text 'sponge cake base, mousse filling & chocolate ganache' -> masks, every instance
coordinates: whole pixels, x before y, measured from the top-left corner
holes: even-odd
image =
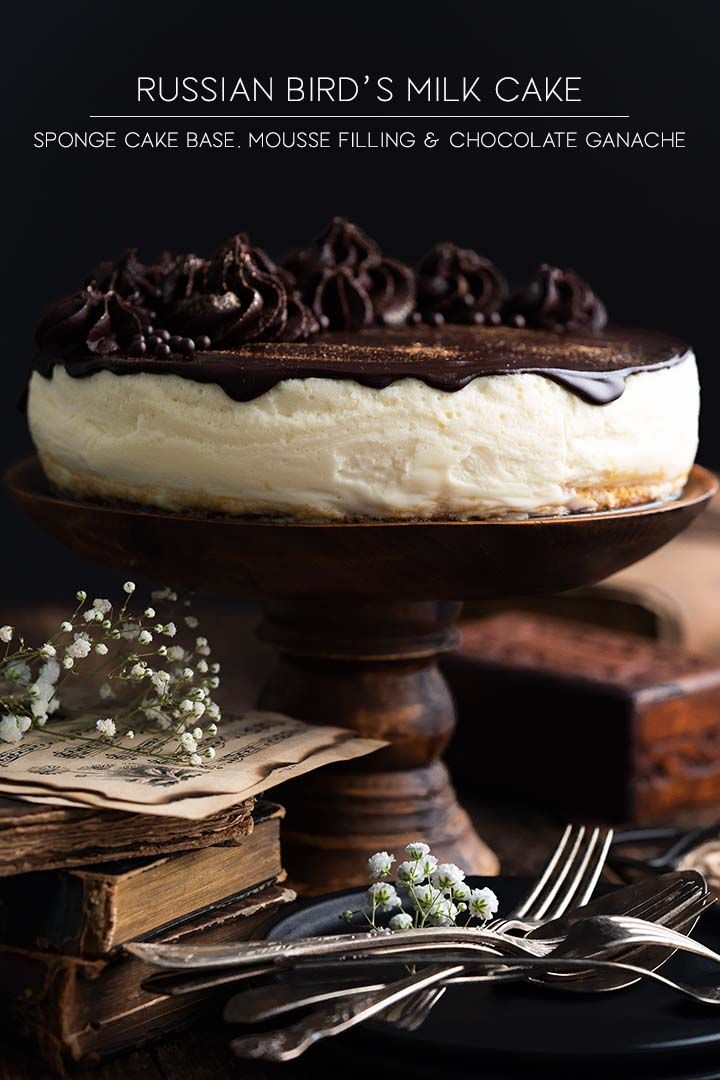
[[[121,501],[163,510],[289,518],[307,521],[486,518],[562,514],[627,507],[679,495],[697,449],[699,390],[695,359],[689,347],[663,334],[608,326],[604,306],[576,273],[542,265],[527,287],[511,295],[498,268],[475,252],[448,243],[435,245],[415,270],[383,255],[376,244],[344,219],[334,219],[314,243],[277,266],[242,233],[229,239],[210,259],[166,254],[147,266],[130,251],[117,262],[100,264],[81,289],[52,307],[37,326],[37,355],[27,397],[29,422],[44,470],[55,490],[84,498]]]

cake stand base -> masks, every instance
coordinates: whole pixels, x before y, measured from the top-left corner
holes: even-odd
[[[495,875],[499,868],[495,855],[477,835],[465,811],[459,806],[445,766],[439,760],[455,726],[454,703],[436,661],[439,654],[455,647],[459,636],[454,624],[462,605],[452,602],[391,602],[315,604],[282,601],[269,604],[261,632],[279,651],[279,663],[260,695],[259,707],[284,712],[311,722],[333,724],[353,729],[363,736],[387,740],[388,746],[357,763],[332,767],[284,786],[281,794],[288,811],[283,850],[292,884],[305,894],[361,884],[367,880],[366,858],[375,851],[386,850],[400,856],[405,845],[415,839],[427,842],[441,861],[458,863],[471,874]]]
[[[147,578],[222,594],[256,597],[265,608],[264,634],[279,650],[279,665],[261,694],[260,705],[316,722],[340,725],[387,741],[388,746],[348,765],[321,770],[281,790],[288,807],[283,848],[292,877],[307,893],[349,886],[365,881],[365,857],[377,850],[388,850],[400,858],[403,845],[414,839],[429,842],[440,860],[457,862],[470,872],[485,874],[497,871],[497,859],[477,836],[457,800],[440,757],[455,724],[453,704],[436,659],[457,641],[458,598],[477,600],[555,592],[597,582],[651,553],[686,527],[719,489],[714,476],[696,465],[681,496],[673,502],[624,510],[528,520],[311,523],[200,517],[64,498],[50,491],[37,458],[13,465],[4,478],[11,494],[32,520],[80,555]],[[496,767],[508,769],[511,752]]]

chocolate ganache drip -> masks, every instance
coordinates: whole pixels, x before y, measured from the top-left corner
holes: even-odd
[[[436,326],[448,323],[498,324],[501,320],[500,310],[509,293],[505,278],[495,265],[471,249],[461,248],[449,241],[435,245],[421,260],[417,273],[417,311],[423,321]]]
[[[607,323],[606,308],[587,283],[573,270],[563,270],[543,263],[527,287],[513,295],[507,303],[503,313],[504,321],[511,325],[562,332],[576,330],[600,331]]]
[[[318,327],[310,312],[295,293],[291,279],[278,269],[262,249],[252,247],[246,235],[241,233],[234,236],[224,243],[206,265],[188,269],[195,270],[191,279],[187,273],[178,277],[175,288],[176,296],[168,305],[165,317],[169,327],[179,333],[208,337],[215,346],[226,347],[253,341],[296,340],[310,336]],[[181,294],[177,296],[177,283]]]
[[[308,249],[290,255],[284,265],[296,281],[303,300],[312,310],[323,329],[361,329],[377,323],[392,326],[404,324],[413,311],[415,296],[414,276],[411,270],[398,261],[385,257],[377,244],[355,225],[340,217],[335,217]]]

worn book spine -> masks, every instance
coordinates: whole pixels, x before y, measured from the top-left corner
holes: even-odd
[[[86,868],[40,872],[0,879],[0,943],[85,957],[105,956],[130,937],[138,937],[192,916],[194,912],[225,904],[272,879],[276,879],[281,871],[279,826],[285,810],[277,804],[261,801],[255,806],[252,831],[233,845],[214,845],[198,850]]]
[[[78,810],[34,804],[0,796],[0,877],[41,870],[103,863],[140,856],[162,854],[205,847],[211,844],[234,842],[251,832],[254,797],[229,809],[197,821],[179,818],[99,810]]]
[[[0,1025],[9,1034],[21,1034],[30,1039],[51,1069],[62,1076],[67,1062],[95,1063],[103,1056],[142,1044],[203,1015],[218,995],[204,991],[173,998],[142,990],[142,983],[153,971],[134,956],[118,955],[108,959],[91,960],[0,946]],[[296,898],[294,892],[276,884],[225,907],[196,917],[170,933],[160,935],[156,941],[222,944],[251,938],[280,906]]]

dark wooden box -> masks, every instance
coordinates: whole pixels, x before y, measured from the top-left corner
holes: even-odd
[[[444,669],[457,701],[460,726],[448,756],[455,775],[467,785],[513,797],[531,798],[569,812],[613,820],[646,820],[667,816],[675,807],[718,802],[720,811],[720,659],[691,655],[678,646],[545,616],[514,612],[462,624],[462,646],[444,659]]]

